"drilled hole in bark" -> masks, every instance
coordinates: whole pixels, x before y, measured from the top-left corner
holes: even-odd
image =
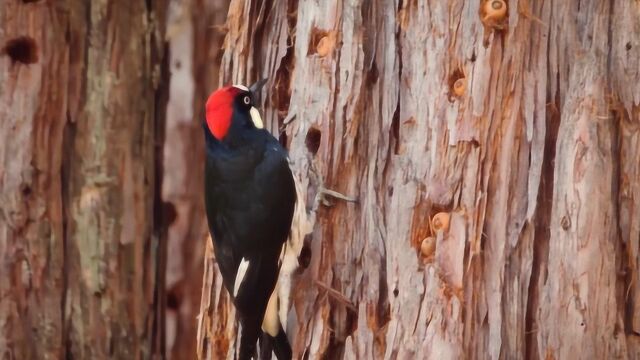
[[[32,188],[28,185],[25,184],[21,185],[21,192],[24,197],[27,197],[32,194]]]
[[[166,296],[166,305],[168,309],[176,310],[179,308],[180,304],[180,298],[174,288],[173,290],[169,291]]]
[[[285,131],[282,131],[279,136],[279,141],[281,145],[285,148],[287,148],[288,138]]]
[[[305,140],[305,144],[309,152],[314,155],[318,152],[320,146],[321,140],[321,132],[319,129],[315,128],[310,128],[307,133]]]
[[[34,63],[38,61],[37,46],[34,40],[29,37],[23,36],[8,41],[5,45],[2,52],[11,58],[14,63],[30,64]]]
[[[277,109],[279,113],[282,113],[283,119],[289,109],[291,93],[291,75],[293,70],[294,56],[293,46],[291,46],[282,60],[280,66],[277,70],[272,91],[270,96],[273,107]]]
[[[368,85],[372,85],[376,83],[379,77],[379,71],[377,65],[374,61],[370,70],[368,71],[367,76],[367,81]]]
[[[393,293],[394,297],[398,297],[399,293],[399,291],[396,287],[393,291]]]
[[[309,265],[311,260],[311,250],[308,244],[305,243],[298,257],[298,261],[300,266],[302,269],[306,269]]]
[[[162,207],[162,212],[164,221],[164,225],[165,227],[169,227],[177,218],[178,214],[176,209],[173,203],[169,202],[163,202]]]
[[[393,144],[394,148],[394,154],[397,155],[400,153],[400,148],[399,125],[399,109],[400,105],[398,104],[392,118],[391,131],[390,135],[391,139],[391,143],[389,144]]]
[[[308,51],[307,55],[312,55],[317,53],[317,48],[321,40],[321,39],[325,38],[328,34],[328,32],[314,27],[311,31],[311,35],[310,35],[308,47]]]
[[[470,56],[469,61],[474,62],[475,62],[477,58],[475,50],[472,53],[471,58]]]
[[[311,234],[307,234],[303,241],[303,246],[298,257],[298,262],[299,266],[296,270],[296,274],[300,275],[310,264],[312,255],[311,246],[310,246],[312,238]]]
[[[320,29],[314,27],[311,32],[309,39],[309,43],[307,55],[312,55],[316,54],[321,57],[327,56],[332,53],[336,46],[337,40],[337,32],[333,31],[328,31]]]
[[[627,42],[625,46],[625,49],[628,51],[632,49],[632,44],[629,42]]]
[[[465,76],[464,72],[461,68],[457,68],[459,69],[454,70],[450,76],[448,80],[449,94],[449,100],[452,101],[454,97],[459,97],[457,98],[463,97],[467,90],[467,80]]]

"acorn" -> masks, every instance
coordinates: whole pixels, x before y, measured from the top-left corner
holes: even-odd
[[[483,22],[489,21],[495,23],[501,22],[505,18],[507,14],[507,3],[503,0],[489,0],[484,2],[483,9],[484,15]]]
[[[422,240],[421,247],[420,246],[421,254],[425,257],[429,257],[433,255],[435,251],[436,247],[436,239],[433,237],[426,237],[426,238]]]
[[[441,212],[436,214],[435,214],[432,219],[432,228],[434,233],[441,230],[446,232],[449,228],[449,226],[450,214],[445,212]]]
[[[336,42],[336,34],[330,33],[321,38],[318,42],[316,46],[316,52],[320,57],[324,57],[328,55],[333,52]]]
[[[466,90],[466,79],[463,77],[456,80],[453,85],[453,92],[456,96],[460,97],[463,96]]]

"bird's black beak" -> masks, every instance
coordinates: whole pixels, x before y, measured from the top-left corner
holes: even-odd
[[[250,92],[253,99],[252,99],[255,105],[259,104],[261,101],[261,91],[264,86],[267,82],[267,77],[256,82],[249,87]]]

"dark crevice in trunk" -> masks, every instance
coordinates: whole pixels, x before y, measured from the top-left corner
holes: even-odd
[[[249,74],[245,74],[246,76],[245,82],[247,86],[256,81],[262,79],[262,75],[259,70],[265,70],[263,64],[265,57],[262,51],[266,48],[263,44],[263,36],[265,33],[265,28],[273,5],[270,0],[257,2],[257,9],[255,6],[256,2],[251,2],[252,8],[249,18],[257,20],[248,22],[249,30],[247,33],[250,37],[249,45],[250,44],[253,68],[248,68]],[[254,15],[254,11],[258,11],[258,13]],[[252,75],[253,79],[249,79]]]
[[[67,114],[67,119],[63,133],[62,145],[61,178],[61,187],[62,239],[62,261],[63,267],[61,297],[61,310],[62,352],[61,356],[66,359],[71,359],[71,346],[69,333],[70,327],[66,320],[68,315],[66,310],[67,306],[67,296],[69,277],[68,246],[68,221],[71,217],[70,210],[70,192],[69,185],[71,182],[71,176],[73,163],[72,159],[76,136],[76,125],[72,122],[69,114]]]
[[[151,256],[155,255],[157,259],[150,259],[151,263],[157,265],[150,270],[156,273],[151,274],[155,280],[153,286],[154,291],[153,300],[154,316],[152,320],[150,339],[151,343],[151,351],[154,356],[166,357],[166,342],[165,319],[166,302],[165,287],[167,255],[167,243],[168,225],[163,220],[169,217],[166,213],[167,209],[162,200],[163,159],[166,125],[166,111],[169,95],[169,86],[159,86],[155,89],[153,118],[154,144],[153,162],[154,166],[153,183],[153,233],[148,252]],[[156,48],[155,36],[152,35],[150,44],[151,50],[151,63],[160,63],[160,84],[170,84],[169,44],[163,43],[163,53],[158,53],[160,49]],[[158,241],[156,248],[153,242]]]
[[[287,43],[287,50],[278,67],[273,84],[272,93],[266,98],[270,99],[269,105],[275,108],[279,134],[279,140],[283,147],[288,148],[289,139],[284,128],[284,120],[290,108],[291,86],[291,78],[295,61],[295,37],[291,35],[295,32],[297,16],[297,1],[289,0],[287,7],[287,24],[288,28]]]
[[[555,101],[547,105],[544,155],[541,174],[541,178],[537,201],[537,206],[534,218],[535,234],[534,238],[532,267],[527,298],[527,307],[525,321],[525,358],[532,359],[539,358],[537,341],[538,329],[537,316],[541,287],[546,280],[549,249],[551,215],[553,203],[554,176],[557,138],[560,123],[559,96],[557,92]]]
[[[397,106],[392,119],[391,131],[392,131],[391,137],[395,140],[390,146],[394,146],[394,154],[398,155],[400,151],[400,142],[401,142],[399,130],[399,122],[401,110],[401,92],[399,89],[398,93]],[[398,24],[396,27],[396,43],[398,58],[398,79],[401,89],[403,84],[402,77],[403,70],[401,33],[402,31],[401,26]],[[398,3],[397,13],[400,13],[403,7],[403,0],[399,0]]]
[[[614,180],[615,186],[614,199],[619,200],[614,208],[616,221],[617,240],[616,249],[617,253],[616,266],[618,272],[617,283],[617,296],[622,317],[625,334],[633,334],[638,335],[633,328],[635,295],[638,291],[633,289],[636,279],[637,263],[633,256],[637,252],[629,248],[633,241],[629,236],[633,234],[629,226],[621,227],[625,223],[629,223],[630,209],[624,205],[629,199],[629,195],[625,194],[629,188],[629,183],[625,184],[628,173],[623,173],[624,162],[627,157],[625,153],[625,139],[624,134],[632,123],[628,113],[625,109],[617,105],[611,116],[614,122],[616,133],[612,143],[616,145],[611,149],[615,160],[614,167],[615,175]]]

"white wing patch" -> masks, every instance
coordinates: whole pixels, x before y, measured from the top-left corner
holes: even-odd
[[[255,127],[260,129],[264,128],[264,125],[261,117],[259,112],[256,108],[252,106],[250,110],[250,115]]]
[[[232,86],[240,90],[245,91],[249,91],[249,89],[245,86],[240,84],[236,84]]]
[[[280,324],[279,316],[278,312],[279,308],[278,293],[278,286],[276,285],[269,299],[261,327],[263,331],[274,337],[278,335]]]
[[[234,297],[237,297],[237,294],[239,290],[241,284],[245,276],[249,266],[249,261],[244,258],[243,258],[238,268],[234,285],[234,292],[233,290]]]

